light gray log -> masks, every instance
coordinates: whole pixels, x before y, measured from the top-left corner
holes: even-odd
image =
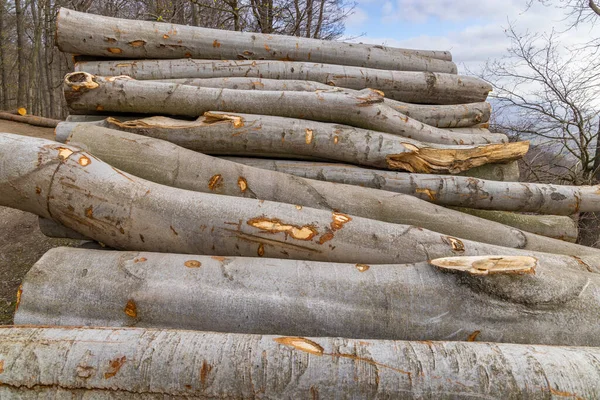
[[[313,81],[344,88],[359,90],[370,88],[383,91],[388,98],[410,103],[429,104],[459,104],[484,102],[492,88],[487,82],[474,77],[441,73],[423,72],[393,71],[335,65],[298,62],[255,60],[257,61],[222,61],[179,59],[177,60],[126,60],[78,62],[75,66],[75,71],[86,72],[101,76],[109,76],[126,75],[139,80],[150,80],[194,78],[250,77],[257,78]]]
[[[542,215],[524,214],[511,212],[491,210],[480,210],[468,208],[457,207],[453,207],[455,210],[509,226],[528,232],[548,237],[575,243],[578,236],[578,225],[571,217],[554,215]]]
[[[399,224],[414,225],[441,233],[481,242],[510,247],[520,247],[524,239],[527,249],[555,252],[579,251],[566,249],[563,243],[538,237],[498,224],[439,207],[410,196],[376,190],[304,179],[245,166],[184,149],[164,141],[109,129],[94,127],[87,124],[80,124],[72,132],[68,142],[83,148],[112,166],[136,176],[161,184],[195,191],[261,199],[341,212],[346,214]],[[218,185],[210,184],[218,176]]]
[[[453,132],[467,134],[482,135],[480,134],[486,135],[491,134],[490,130],[488,128],[468,127],[459,127],[455,128],[443,128],[451,132]]]
[[[235,333],[269,334],[274,333],[290,336],[339,336],[357,338],[405,340],[467,340],[473,332],[480,331],[477,340],[488,342],[599,346],[600,342],[600,275],[566,269],[556,270],[537,263],[535,259],[526,260],[532,270],[519,275],[511,271],[476,277],[467,272],[449,273],[427,263],[388,265],[339,264],[288,260],[130,252],[57,248],[49,251],[35,264],[24,279],[15,323],[29,325],[92,326],[170,328]],[[489,263],[510,265],[520,261],[494,256],[478,260],[478,265]],[[578,332],[572,333],[572,320],[577,320]]]
[[[0,353],[4,355],[4,369],[0,394],[3,398],[34,399],[44,398],[195,399],[219,398],[316,399],[402,398],[407,399],[508,398],[598,398],[600,394],[600,371],[597,366],[600,350],[596,348],[457,342],[352,340],[354,339],[248,335],[171,330],[140,329],[8,327],[0,329]]]
[[[88,237],[117,249],[121,249],[230,256],[256,256],[370,264],[415,262],[452,255],[482,255],[497,254],[533,256],[556,268],[572,267],[592,271],[600,267],[599,250],[557,241],[552,251],[565,250],[569,255],[564,256],[513,249],[464,240],[411,226],[387,223],[339,213],[280,203],[187,191],[153,183],[123,172],[74,147],[41,139],[3,133],[0,137],[0,205],[16,208],[50,218]],[[207,184],[213,189],[222,184],[222,177],[216,175]],[[524,234],[515,247],[526,247],[528,242]]]
[[[200,27],[115,18],[79,12],[61,7],[57,20],[56,42],[61,51],[71,53],[105,57],[142,59],[147,58],[199,58],[220,60],[237,58],[296,61],[309,61],[324,63],[406,71],[427,71],[457,73],[456,65],[451,60],[450,52],[436,51],[413,50],[355,43],[349,43],[290,36],[212,29]]]
[[[442,128],[456,128],[480,125],[489,121],[491,110],[490,104],[486,102],[455,105],[426,105],[407,103],[385,98],[385,103],[405,115],[427,125]],[[332,90],[331,86],[321,83],[303,80],[285,80],[239,77],[225,77],[221,78],[177,79],[165,79],[160,81],[194,86],[243,90],[290,91],[303,91]],[[473,133],[473,130],[467,130],[463,133]]]
[[[67,74],[64,83],[64,95],[69,108],[81,111],[87,111],[100,109],[107,112],[120,112],[179,115],[197,117],[209,111],[216,111],[287,117],[342,124],[393,134],[426,142],[445,144],[488,144],[493,137],[500,141],[505,140],[505,135],[475,135],[456,133],[425,125],[404,115],[384,104],[384,98],[381,92],[368,89],[359,92],[336,89],[327,92],[253,91],[209,88],[188,86],[154,81],[138,81],[125,77],[100,77],[81,72]]]
[[[122,122],[114,118],[108,118],[105,123],[107,127],[150,137],[163,139],[189,149],[207,154],[291,158],[308,158],[337,161],[386,169],[426,173],[458,173],[490,163],[503,163],[522,158],[528,150],[529,142],[520,142],[472,146],[460,145],[442,145],[425,143],[384,133],[356,128],[345,125],[323,123],[297,119],[245,114],[210,112],[195,121],[178,120],[165,117],[153,117]],[[67,122],[57,129],[57,140],[64,142],[71,129],[79,125]],[[89,129],[101,136],[104,129],[87,125]]]
[[[38,220],[40,231],[45,235],[49,237],[58,238],[66,238],[80,240],[89,240],[89,238],[58,223],[50,219],[39,217]]]

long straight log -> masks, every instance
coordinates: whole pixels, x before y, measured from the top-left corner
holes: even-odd
[[[527,257],[484,257],[477,260],[478,264],[491,263],[533,268],[530,274],[515,274],[515,270],[474,277],[468,272],[449,273],[426,262],[406,265],[368,265],[340,264],[287,260],[110,251],[60,248],[50,250],[32,268],[23,281],[19,307],[15,317],[15,324],[38,325],[128,326],[260,334],[276,333],[291,336],[338,336],[360,338],[406,340],[466,340],[474,331],[479,331],[477,341],[600,346],[600,327],[594,322],[600,318],[600,275],[570,270],[554,270]],[[570,330],[572,320],[580,321],[576,335]],[[450,259],[454,265],[464,258]],[[419,305],[404,308],[400,304]],[[128,313],[134,307],[135,315]]]
[[[462,127],[458,128],[443,128],[451,132],[479,135],[487,135],[491,133],[489,129],[485,128],[473,127]]]
[[[390,398],[421,399],[458,398],[598,398],[600,394],[600,371],[597,367],[600,350],[596,348],[461,342],[355,340],[342,338],[267,336],[173,330],[33,327],[0,327],[0,352],[3,356],[3,370],[0,396],[8,398],[71,398],[184,399],[229,398],[243,399],[256,397],[295,399],[308,398]]]
[[[64,83],[64,93],[67,104],[72,109],[81,111],[100,110],[108,112],[120,112],[179,115],[197,117],[209,111],[216,111],[268,115],[342,124],[393,134],[426,142],[445,144],[489,144],[491,136],[484,136],[456,133],[425,125],[404,115],[384,104],[384,98],[381,92],[368,89],[359,92],[336,89],[326,92],[258,91],[221,89],[187,86],[161,82],[138,81],[125,77],[105,78],[82,72],[77,72],[66,75]],[[498,140],[504,140],[505,135],[497,135]]]
[[[571,267],[591,271],[600,270],[599,250],[557,241],[556,253],[560,243],[567,253],[577,253],[564,256],[513,249],[465,240],[406,225],[392,224],[330,211],[267,201],[187,191],[150,182],[118,170],[78,148],[41,139],[2,133],[0,137],[0,154],[3,167],[0,171],[0,205],[21,209],[56,221],[88,237],[117,249],[121,249],[231,256],[268,257],[371,264],[414,262],[445,256],[499,254],[533,256],[555,268]],[[206,184],[215,189],[224,183],[218,173]],[[528,247],[528,241],[524,234],[516,247]],[[248,189],[241,179],[240,190]]]
[[[309,163],[305,162],[228,157],[229,160],[260,168],[286,173],[311,179],[370,187],[400,193],[409,194],[440,205],[492,210],[535,213],[555,215],[570,215],[580,212],[600,212],[600,186],[573,186],[515,182],[501,182],[468,177],[412,174],[366,169],[352,166],[327,163]]]
[[[54,128],[61,121],[59,120],[42,117],[31,115],[22,115],[14,114],[6,112],[0,112],[0,119],[16,122],[25,123],[30,125],[43,127]]]
[[[57,20],[56,42],[61,51],[71,53],[105,57],[142,59],[147,58],[199,58],[220,60],[227,59],[303,61],[405,71],[427,71],[456,73],[457,67],[451,60],[451,53],[442,51],[413,50],[355,43],[349,43],[290,36],[212,29],[200,27],[115,18],[79,12],[61,7]]]
[[[122,122],[114,118],[108,118],[105,125],[110,128],[165,140],[205,154],[291,158],[312,158],[335,161],[386,169],[425,173],[457,173],[490,163],[506,162],[522,158],[528,150],[529,142],[519,142],[473,146],[443,145],[429,144],[406,138],[399,138],[394,135],[336,124],[322,123],[297,119],[246,114],[210,112],[194,121],[179,120],[163,117],[153,117]],[[68,123],[56,130],[57,140],[64,142],[71,129],[82,124]],[[103,131],[100,127],[86,125],[100,136]]]
[[[430,104],[459,104],[484,102],[492,87],[484,81],[474,77],[440,73],[424,72],[391,71],[326,64],[259,60],[253,61],[222,61],[179,59],[177,60],[141,60],[80,62],[75,65],[75,71],[86,72],[101,76],[111,76],[126,75],[138,80],[239,77],[313,81],[344,88],[359,90],[370,88],[383,91],[388,98],[409,103]]]
[[[554,215],[537,215],[491,210],[480,210],[468,208],[456,207],[452,209],[492,221],[498,222],[521,230],[539,235],[575,243],[578,236],[578,225],[571,217]]]
[[[385,98],[385,103],[405,115],[427,125],[442,128],[455,128],[476,126],[489,121],[492,106],[486,102],[455,105],[426,105],[406,103]],[[224,78],[176,79],[167,79],[159,81],[202,87],[223,88],[241,90],[292,91],[303,91],[332,90],[331,86],[321,83],[303,80],[286,80],[238,77],[223,77]],[[470,129],[464,133],[474,133]]]
[[[131,174],[160,184],[201,192],[246,197],[337,211],[346,214],[404,225],[414,225],[449,235],[507,247],[520,247],[525,240],[527,249],[555,252],[573,253],[582,250],[553,240],[545,239],[498,224],[439,207],[410,196],[376,190],[304,179],[245,166],[184,149],[164,141],[119,131],[80,124],[71,133],[68,142],[85,149],[95,156],[115,167]],[[216,175],[219,181],[218,185],[211,184]]]

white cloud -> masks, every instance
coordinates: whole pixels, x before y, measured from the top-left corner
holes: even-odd
[[[362,8],[356,7],[353,11],[351,15],[345,20],[345,24],[347,27],[351,27],[356,29],[360,29],[369,18],[369,16]]]

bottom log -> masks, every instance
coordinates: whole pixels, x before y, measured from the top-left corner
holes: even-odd
[[[600,398],[600,370],[597,366],[600,349],[460,342],[416,342],[268,336],[169,330],[136,329],[12,327],[0,329],[0,397],[25,399],[54,398],[117,398],[138,399],[257,398],[316,399],[401,398],[405,399],[478,398]]]

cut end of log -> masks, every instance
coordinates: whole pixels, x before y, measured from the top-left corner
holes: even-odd
[[[74,91],[80,91],[81,89],[90,90],[96,89],[100,86],[96,81],[95,76],[86,72],[74,72],[66,75],[64,81],[66,85]]]
[[[537,266],[537,258],[526,256],[461,256],[459,257],[449,257],[430,260],[429,263],[441,269],[458,271],[467,273],[473,275],[512,274],[535,274],[535,270]]]
[[[17,114],[22,115],[20,116],[24,116],[28,113],[27,112],[26,108],[22,107],[21,107],[17,109]]]
[[[448,173],[455,174],[490,163],[503,163],[522,158],[527,152],[529,148],[529,141],[511,143],[495,144],[466,148],[450,148],[446,149],[425,147],[421,148],[409,143],[401,143],[409,152],[398,154],[390,154],[386,156],[387,168],[394,170],[403,170],[415,173]]]

